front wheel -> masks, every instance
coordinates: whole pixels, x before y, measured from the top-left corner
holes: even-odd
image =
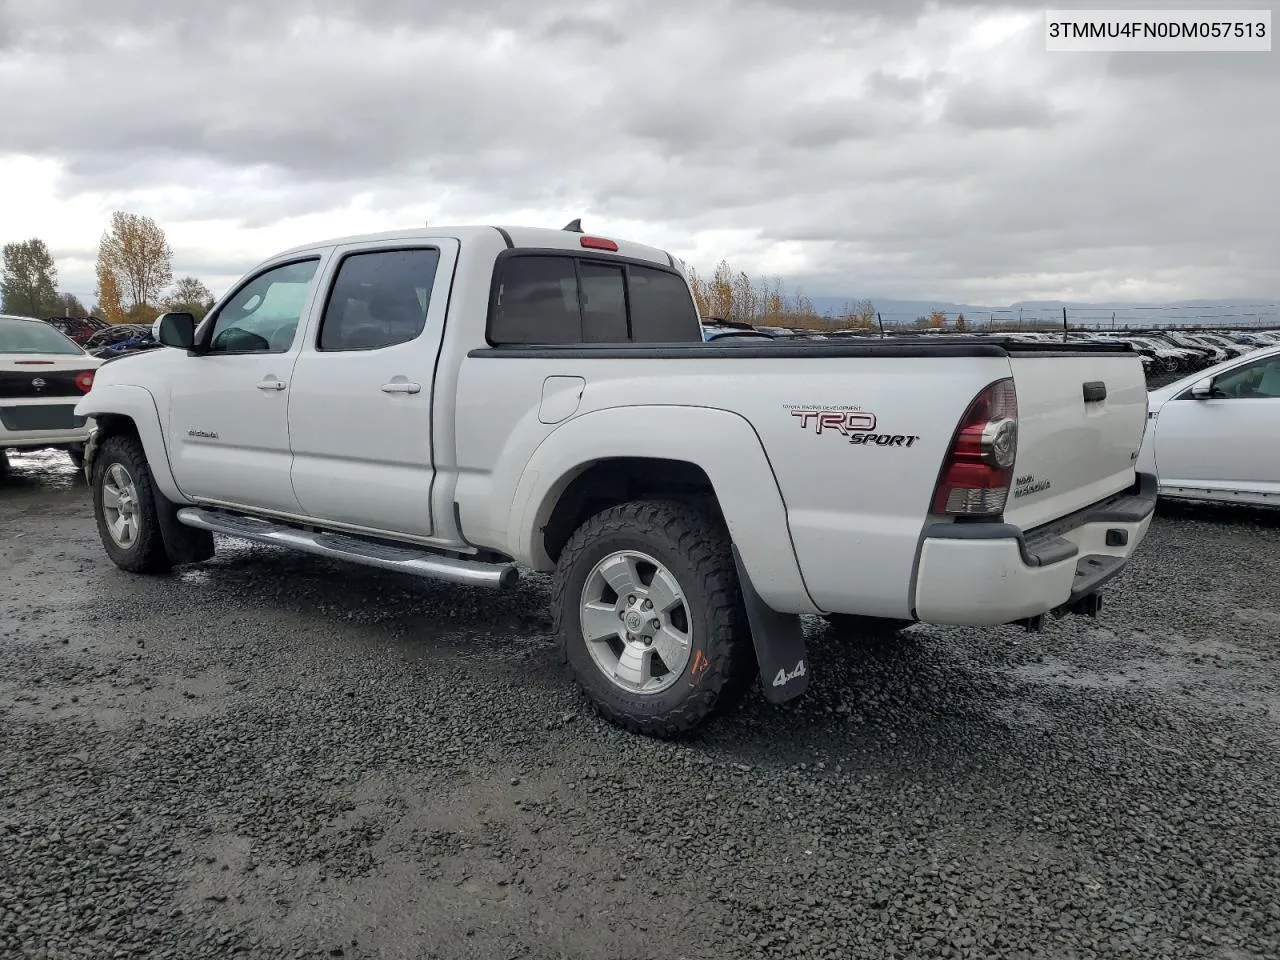
[[[738,700],[755,673],[755,663],[727,530],[711,512],[679,502],[636,501],[615,506],[593,516],[574,533],[558,561],[554,602],[563,653],[578,684],[602,716],[627,729],[660,737],[688,732]]]
[[[139,441],[129,436],[116,435],[104,442],[93,463],[92,499],[100,538],[109,557],[121,569],[136,573],[156,573],[170,570],[170,562],[163,542],[157,511],[156,494],[144,451]]]

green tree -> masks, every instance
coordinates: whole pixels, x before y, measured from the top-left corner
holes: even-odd
[[[968,328],[966,319],[963,313],[959,313],[955,323],[955,330],[958,332],[966,332]]]
[[[57,291],[57,273],[56,266],[46,244],[37,237],[26,241],[6,244],[3,248],[3,271],[0,277],[0,295],[5,313],[42,318],[59,314],[61,307]]]
[[[213,307],[214,296],[207,286],[198,278],[191,276],[186,276],[179,279],[164,302],[164,308],[169,311],[192,313],[198,321]]]
[[[58,295],[58,305],[55,316],[84,317],[90,316],[89,310],[75,294],[65,292]]]

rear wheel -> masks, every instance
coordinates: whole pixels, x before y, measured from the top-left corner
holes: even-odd
[[[109,557],[119,568],[136,573],[155,573],[169,571],[170,562],[164,546],[157,511],[157,495],[140,441],[125,435],[117,435],[106,440],[95,457],[93,467],[92,497],[100,538]]]
[[[605,718],[629,730],[666,737],[689,731],[740,699],[756,669],[727,531],[713,513],[681,502],[639,501],[617,505],[593,516],[575,532],[561,554],[556,575],[555,603],[563,654],[581,689]]]

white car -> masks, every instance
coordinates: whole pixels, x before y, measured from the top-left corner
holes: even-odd
[[[1258,350],[1191,375],[1150,393],[1149,422],[1139,460],[1138,470],[1157,474],[1159,494],[1194,499],[1280,506],[1280,346]]]
[[[104,362],[92,356],[48,323],[34,318],[0,314],[0,459],[7,449],[61,448],[67,450],[78,466],[82,463],[84,446],[90,428],[86,418],[75,413],[75,405],[91,389],[97,368]]]

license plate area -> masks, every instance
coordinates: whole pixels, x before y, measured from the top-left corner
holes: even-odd
[[[17,406],[0,406],[0,422],[9,431],[46,431],[75,429],[84,426],[87,421],[85,417],[77,417],[74,412],[75,404],[33,404]]]

